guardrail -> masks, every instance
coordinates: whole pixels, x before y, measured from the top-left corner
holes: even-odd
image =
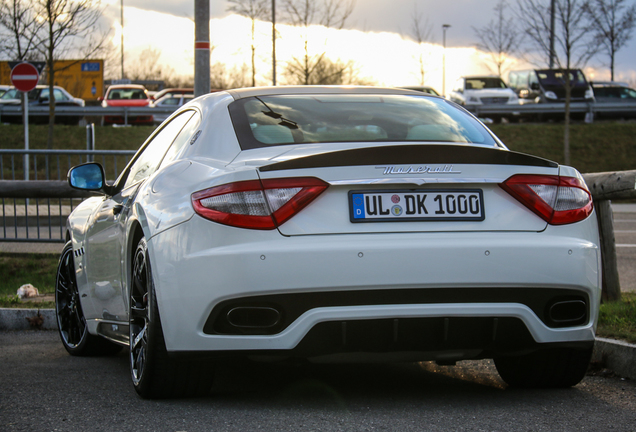
[[[89,197],[90,193],[72,189],[65,180],[47,181],[13,181],[2,180],[0,184],[0,198],[2,202],[3,222],[3,235],[0,240],[6,242],[64,242],[66,219],[74,207],[74,199]],[[613,215],[610,203],[610,199],[636,199],[636,170],[617,172],[584,174],[583,176],[592,194],[595,205],[601,239],[603,290],[603,297],[608,300],[619,300],[621,295],[613,223]],[[13,199],[13,206],[4,206],[7,199]],[[56,198],[58,205],[51,207],[50,202]],[[41,229],[40,222],[44,224],[46,229]],[[36,203],[30,203],[28,199],[34,199]],[[39,200],[45,200],[45,204],[41,205]],[[12,224],[6,223],[12,220]]]
[[[496,115],[503,116],[509,116],[518,115],[522,117],[529,116],[563,114],[566,106],[562,103],[527,103],[516,105],[510,104],[474,105],[468,104],[464,107],[478,116]],[[56,106],[56,116],[75,116],[75,117],[112,115],[123,116],[127,125],[128,116],[160,114],[171,114],[176,108],[168,107],[78,107]],[[636,102],[575,102],[570,104],[570,110],[572,114],[583,113],[604,114],[620,112],[626,115],[636,115]],[[21,109],[19,105],[4,106],[0,104],[0,123],[3,115],[21,115]],[[49,116],[48,107],[29,107],[29,116]]]
[[[472,105],[468,104],[464,107],[479,117],[481,116],[496,115],[507,116],[518,115],[522,117],[544,115],[564,114],[565,108],[565,103],[528,103],[516,105],[512,104],[493,105]],[[574,114],[580,114],[591,113],[595,115],[603,114],[616,113],[620,112],[626,115],[636,115],[636,102],[575,102],[570,104],[570,112]]]
[[[116,178],[135,152],[131,151],[79,150],[12,150],[0,149],[0,202],[2,214],[2,221],[0,241],[9,242],[64,242],[66,219],[79,202],[91,195],[69,188],[66,179],[67,171],[73,166],[92,160],[100,162],[104,166],[107,178]],[[15,180],[24,178],[24,168],[27,163],[33,180]]]
[[[128,124],[128,118],[141,115],[170,114],[176,110],[176,107],[111,107],[91,106],[87,107],[63,106],[56,106],[55,111],[56,117],[81,117],[92,116],[96,117],[109,116],[124,116],[124,124]],[[13,117],[22,115],[22,110],[20,105],[4,105],[0,104],[0,124],[4,115]],[[29,117],[49,117],[49,110],[48,106],[29,106]]]

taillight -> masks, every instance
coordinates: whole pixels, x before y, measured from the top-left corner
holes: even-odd
[[[328,184],[316,178],[285,178],[283,179],[273,179],[244,181],[222,185],[194,193],[191,198],[195,212],[205,218],[222,224],[244,228],[268,230],[274,229],[281,225],[304,208],[327,188]]]
[[[542,175],[515,175],[500,184],[501,187],[536,214],[550,224],[559,225],[574,223],[587,218],[593,210],[592,198],[584,182],[577,178]]]

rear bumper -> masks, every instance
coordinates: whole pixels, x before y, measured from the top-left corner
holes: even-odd
[[[593,343],[600,298],[600,257],[593,218],[581,223],[590,227],[550,227],[543,233],[424,233],[283,237],[276,232],[257,232],[217,226],[195,216],[190,221],[151,238],[149,244],[162,324],[167,347],[170,352],[227,352],[290,351],[302,346],[315,328],[328,322],[339,328],[345,323],[373,324],[386,321],[390,327],[415,320],[448,323],[450,327],[464,319],[487,320],[486,327],[498,326],[510,319],[520,322],[529,336],[525,348],[542,344]],[[573,326],[557,328],[546,324],[536,309],[520,302],[478,300],[467,302],[459,299],[428,303],[400,304],[392,300],[384,304],[317,305],[308,308],[276,334],[217,334],[206,325],[214,309],[223,302],[259,296],[330,292],[358,292],[402,290],[482,290],[486,288],[502,290],[569,290],[585,297],[588,302],[588,314],[584,322]],[[450,349],[464,351],[455,344],[433,344],[424,336],[419,347],[416,342],[403,349],[428,353],[425,357],[435,358]],[[486,340],[464,357],[473,358],[487,352],[493,340]],[[225,238],[233,238],[233,244],[218,244]],[[391,350],[389,342],[379,350]]]

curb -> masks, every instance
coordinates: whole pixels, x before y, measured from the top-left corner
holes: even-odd
[[[596,337],[592,361],[599,362],[605,367],[613,371],[619,376],[632,379],[636,379],[636,344],[632,344],[625,342],[616,340]]]
[[[636,344],[632,344],[616,340],[596,337],[592,361],[599,362],[605,367],[613,371],[619,376],[632,379],[636,379]],[[57,323],[54,309],[20,309],[0,308],[0,330],[26,330],[35,328],[30,323],[28,318],[34,318],[39,314],[43,319],[42,324],[38,329],[45,330],[57,330]]]
[[[57,323],[54,309],[24,309],[0,308],[0,330],[26,330],[30,329],[57,330]],[[40,327],[30,325],[28,318],[36,318],[39,313],[43,320]]]

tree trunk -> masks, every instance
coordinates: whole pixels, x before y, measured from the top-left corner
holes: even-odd
[[[53,139],[55,116],[54,80],[55,76],[54,65],[54,52],[53,29],[53,20],[51,19],[52,11],[50,1],[48,4],[49,37],[48,44],[48,57],[47,61],[48,65],[49,103],[49,121],[47,145],[47,149],[52,149],[53,145]],[[48,172],[48,166],[47,168],[47,174]]]
[[[570,130],[570,110],[571,88],[571,83],[569,77],[569,70],[565,71],[566,77],[566,83],[565,87],[566,93],[565,108],[564,131],[564,164],[570,166],[570,144],[569,140]]]
[[[615,239],[613,224],[613,214],[610,200],[602,200],[595,203],[598,221],[601,244],[602,270],[602,298],[606,301],[619,301],[621,298],[621,292],[618,272]]]

